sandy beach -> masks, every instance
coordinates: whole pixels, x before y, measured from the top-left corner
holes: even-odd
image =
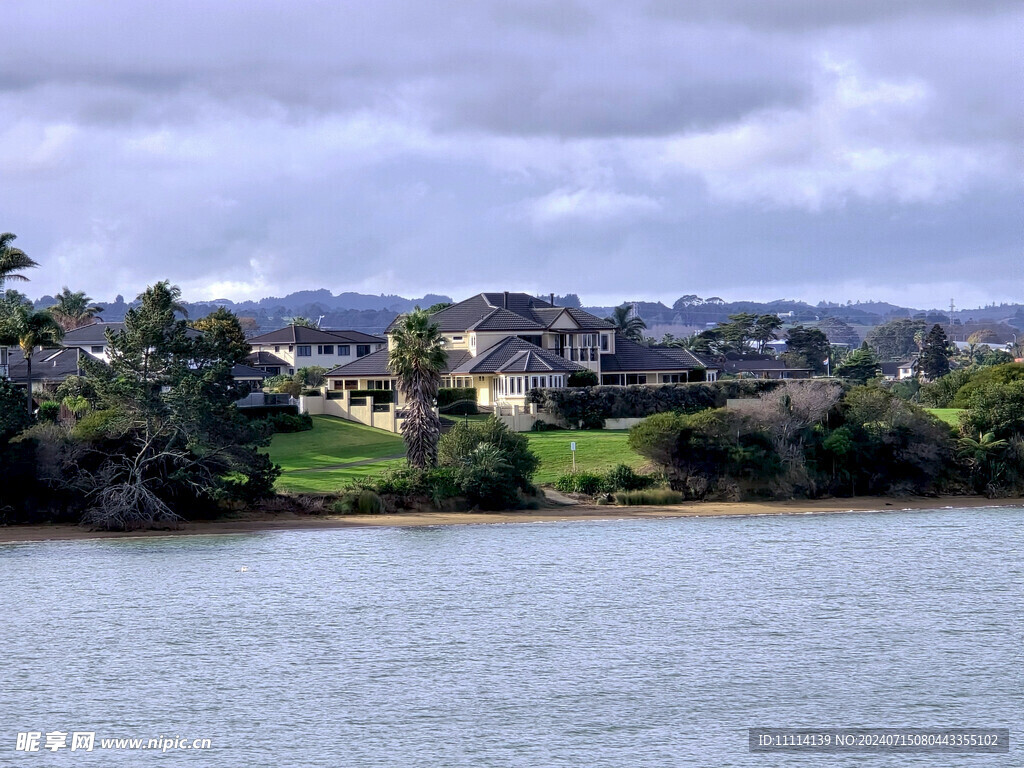
[[[992,499],[974,496],[889,498],[877,497],[769,502],[699,502],[674,506],[627,507],[582,505],[522,511],[453,513],[449,512],[335,516],[255,513],[228,520],[190,522],[171,530],[148,530],[125,532],[97,531],[71,525],[0,526],[0,543],[186,535],[238,534],[286,530],[323,529],[361,527],[399,527],[550,522],[596,520],[645,519],[762,515],[790,515],[896,511],[901,510],[1005,506],[1024,507],[1024,498]]]

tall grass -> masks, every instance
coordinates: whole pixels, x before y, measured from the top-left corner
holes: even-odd
[[[670,505],[681,504],[684,498],[682,493],[668,489],[649,489],[645,490],[623,491],[615,494],[616,504],[627,506],[641,506]]]

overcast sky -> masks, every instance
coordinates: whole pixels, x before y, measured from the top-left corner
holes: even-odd
[[[556,0],[190,1],[4,0],[0,62],[0,223],[41,266],[25,289],[34,297],[68,285],[97,297],[134,296],[148,283],[169,277],[190,298],[252,298],[310,288],[461,297],[485,288],[580,294],[586,304],[694,294],[727,298],[878,299],[924,307],[1024,300],[1022,258],[1022,4],[1014,0],[664,0],[561,2]]]

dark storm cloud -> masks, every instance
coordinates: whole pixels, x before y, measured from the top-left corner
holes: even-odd
[[[1018,3],[935,0],[648,2],[373,2],[56,2],[5,2],[5,48],[0,60],[0,230],[16,230],[25,249],[48,266],[33,278],[33,291],[52,291],[66,283],[100,295],[136,292],[147,282],[169,276],[195,295],[276,295],[305,287],[454,294],[500,286],[597,295],[743,291],[752,296],[820,291],[915,289],[921,296],[957,277],[966,290],[1003,299],[1021,289],[1004,278],[1019,254],[1017,229],[1009,212],[1020,193],[1021,94],[1017,35],[1023,14]]]

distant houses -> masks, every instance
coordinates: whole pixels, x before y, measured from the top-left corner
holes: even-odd
[[[386,347],[387,342],[385,338],[356,331],[334,330],[324,330],[298,325],[289,326],[248,339],[252,350],[247,361],[249,366],[261,370],[270,376],[294,374],[298,369],[314,366],[322,367],[329,370],[367,356]]]

